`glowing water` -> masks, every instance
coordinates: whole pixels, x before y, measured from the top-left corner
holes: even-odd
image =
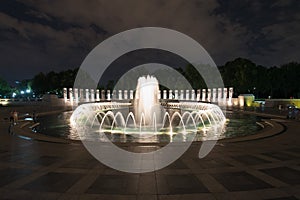
[[[110,102],[91,103],[83,104],[76,108],[71,117],[71,124],[78,129],[99,128],[99,139],[103,138],[103,134],[110,133],[112,137],[116,134],[120,134],[125,136],[129,135],[140,138],[144,138],[150,135],[151,137],[156,135],[165,134],[170,135],[170,141],[172,141],[174,135],[180,134],[183,135],[183,141],[186,141],[185,136],[192,135],[192,141],[195,134],[200,134],[203,140],[215,140],[219,138],[223,132],[226,119],[222,111],[217,105],[195,101],[175,102],[160,102],[158,97],[159,93],[159,86],[156,78],[148,75],[138,79],[134,103]],[[94,132],[84,131],[85,135],[80,135],[81,138],[86,138],[88,134],[92,134]],[[134,112],[122,112],[132,106],[134,107]]]
[[[135,98],[134,103],[134,107],[135,119],[137,119],[137,122],[142,123],[146,125],[149,125],[155,123],[152,121],[159,119],[160,117],[160,105],[158,97],[159,90],[159,86],[158,82],[156,78],[148,75],[148,76],[139,77],[137,85]]]

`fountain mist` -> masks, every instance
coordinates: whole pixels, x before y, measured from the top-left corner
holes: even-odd
[[[156,120],[159,120],[161,111],[160,110],[160,103],[158,97],[159,90],[159,86],[158,82],[156,78],[148,75],[148,76],[139,77],[137,84],[136,93],[134,103],[134,109],[135,117],[139,123],[144,123],[145,125],[149,125],[155,123],[152,121]]]

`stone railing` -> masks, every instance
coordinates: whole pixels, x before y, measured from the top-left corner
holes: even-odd
[[[198,101],[216,103],[223,106],[229,105],[229,106],[233,104],[232,100],[233,92],[233,88],[214,88],[212,89],[185,90],[159,90],[158,95],[158,99],[167,100]],[[73,104],[71,105],[86,102],[97,102],[101,101],[122,100],[133,100],[135,95],[134,90],[117,90],[109,91],[111,90],[88,89],[68,88],[64,88],[64,101]]]

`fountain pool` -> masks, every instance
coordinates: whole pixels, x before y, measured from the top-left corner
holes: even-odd
[[[213,104],[194,101],[160,101],[159,94],[159,85],[156,78],[148,75],[140,77],[137,82],[135,98],[132,102],[116,101],[83,104],[77,107],[73,112],[60,115],[62,118],[54,120],[55,127],[65,131],[56,131],[57,135],[72,139],[77,139],[95,141],[132,142],[176,142],[213,140],[217,140],[230,135],[230,127],[222,111],[218,106]],[[41,131],[47,134],[51,120],[47,119],[47,127]],[[253,130],[248,127],[247,130]]]
[[[77,140],[81,140],[75,128],[71,126],[70,119],[73,112],[71,111],[69,112],[63,112],[63,113],[45,116],[39,118],[39,122],[42,124],[35,130],[39,133],[54,137],[58,137],[66,139]],[[224,128],[224,132],[220,135],[220,139],[225,138],[230,138],[254,134],[262,128],[255,122],[261,121],[261,118],[256,116],[250,115],[241,114],[233,112],[227,113],[226,116],[227,119]],[[116,133],[113,134],[107,133],[107,137],[113,142],[148,142],[152,143],[165,142],[170,142],[171,140],[170,135],[162,134],[156,135],[150,138],[138,138],[133,136]],[[98,130],[95,126],[91,131],[91,133],[87,139],[92,140],[98,139],[99,134]],[[194,139],[194,141],[201,141],[206,138],[201,134],[197,134]],[[174,134],[172,137],[174,138]]]

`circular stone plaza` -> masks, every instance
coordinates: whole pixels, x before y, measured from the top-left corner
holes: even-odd
[[[202,114],[188,114],[180,113],[177,121],[171,117],[161,117],[160,124],[157,116],[145,115],[137,117],[138,113],[133,111],[126,115],[119,110],[109,117],[112,107],[103,107],[114,100],[103,99],[109,91],[90,91],[93,95],[88,95],[90,103],[79,103],[78,96],[86,96],[77,89],[72,93],[65,90],[65,99],[59,99],[55,96],[45,95],[42,101],[26,102],[1,102],[0,115],[1,144],[0,149],[0,199],[9,199],[140,199],[146,200],[209,199],[300,199],[300,146],[299,137],[300,123],[298,119],[287,119],[287,111],[270,108],[259,109],[246,106],[246,97],[238,99],[230,99],[231,104],[221,106],[211,103],[205,109],[213,108],[207,113],[203,111]],[[82,122],[83,117],[74,116],[78,109],[88,105],[97,105],[99,109],[93,115],[92,125],[89,124],[89,117],[84,118],[85,125],[100,127],[105,137],[121,149],[136,153],[148,153],[162,149],[176,137],[180,138],[180,142],[187,142],[189,137],[188,131],[196,124],[197,133],[187,150],[177,159],[161,169],[154,168],[142,173],[129,173],[125,170],[115,169],[97,159],[83,143],[83,138],[73,129],[72,124]],[[159,101],[164,109],[168,108],[163,116],[178,114],[176,100],[182,100],[184,106],[184,99],[180,99],[181,91],[161,91]],[[215,124],[223,123],[225,131],[217,138],[209,137],[209,127]],[[199,149],[204,142],[215,141],[214,146],[206,156],[199,158]],[[143,113],[147,112],[143,106],[143,101],[147,101],[149,106],[149,97],[142,101],[142,97],[137,101],[129,101],[128,106],[132,105]],[[117,100],[124,106],[124,99],[132,100],[130,91],[121,91]],[[190,100],[200,106],[198,91],[190,91]],[[151,132],[157,133],[153,141],[153,136],[139,138],[130,136],[139,133],[146,133]],[[10,113],[14,110],[18,111],[18,120],[15,125],[10,120]],[[151,166],[151,160],[141,159],[138,166]],[[216,90],[204,91],[207,98],[209,93],[212,99],[217,97]],[[162,124],[163,131],[159,131],[157,127]],[[175,94],[170,101],[170,93]],[[144,95],[141,89],[140,96]],[[156,101],[157,94],[152,103]],[[187,110],[191,107],[183,107]],[[97,132],[97,137],[101,134]],[[115,93],[120,91],[111,91]]]

